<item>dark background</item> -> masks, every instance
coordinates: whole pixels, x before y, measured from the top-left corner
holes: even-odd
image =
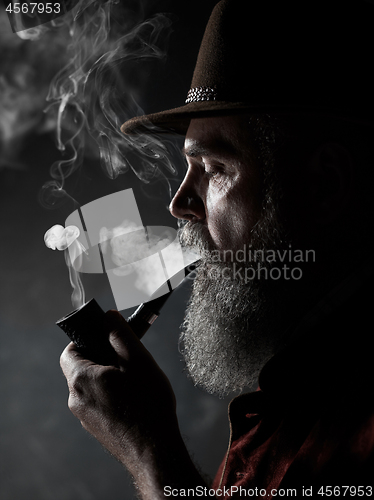
[[[1,241],[0,336],[1,401],[0,422],[0,499],[5,500],[107,500],[134,499],[135,495],[127,473],[81,426],[67,408],[67,386],[59,366],[59,357],[68,340],[53,323],[72,309],[70,298],[71,290],[63,254],[46,249],[43,240],[44,232],[56,223],[64,224],[65,219],[75,208],[70,202],[52,210],[45,209],[38,200],[40,188],[49,178],[50,165],[61,156],[56,149],[52,127],[41,126],[37,119],[26,126],[25,113],[32,104],[42,112],[43,103],[38,107],[35,103],[53,69],[46,59],[33,59],[33,42],[16,39],[3,15],[1,19],[0,106],[0,199]],[[175,292],[157,321],[143,341],[169,377],[176,394],[181,428],[189,449],[202,471],[212,476],[223,457],[228,440],[227,403],[194,388],[183,372],[184,366],[178,351],[178,335],[188,294],[188,286]],[[144,16],[159,12],[172,12],[172,31],[169,42],[167,59],[160,66],[154,65],[144,79],[144,85],[138,95],[146,112],[181,105],[188,90],[199,44],[214,1],[165,1],[145,3]],[[138,193],[142,188],[131,171],[113,181],[103,174],[96,157],[86,158],[80,171],[73,176],[69,184],[70,191],[81,205],[107,194],[131,187]],[[84,283],[87,294],[96,298],[103,308],[114,307],[111,292],[104,277],[84,275]],[[155,224],[165,216],[165,201],[148,201],[152,216],[145,224]],[[19,75],[34,71],[34,87],[19,82]],[[21,91],[12,103],[12,86]],[[172,183],[173,191],[178,186],[182,173]],[[9,140],[9,127],[16,133]],[[55,48],[60,49],[57,40]]]

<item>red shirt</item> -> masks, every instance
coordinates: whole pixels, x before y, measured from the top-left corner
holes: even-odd
[[[217,497],[223,499],[240,498],[305,497],[322,498],[326,496],[349,498],[355,496],[369,497],[374,495],[374,371],[373,326],[371,321],[372,295],[367,289],[361,289],[354,297],[334,308],[327,307],[327,314],[319,315],[317,322],[309,320],[294,339],[266,364],[260,375],[258,391],[240,396],[231,402],[229,412],[231,434],[228,454],[221,466],[211,487],[217,490]]]

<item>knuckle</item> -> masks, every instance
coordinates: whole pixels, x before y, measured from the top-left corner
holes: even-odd
[[[90,378],[84,370],[75,369],[68,380],[69,392],[68,406],[71,412],[78,417],[82,417],[85,413],[93,397],[92,392],[92,388],[90,384]]]
[[[85,386],[87,385],[88,377],[86,372],[80,369],[75,369],[70,376],[68,382],[71,393],[72,392],[76,395],[83,395]]]
[[[78,414],[78,410],[81,405],[80,406],[79,400],[75,395],[75,394],[71,392],[68,399],[68,407],[72,413],[76,414],[77,412]]]
[[[64,373],[69,372],[70,367],[72,363],[73,355],[73,353],[75,349],[74,343],[70,343],[64,350],[60,356],[60,365]]]
[[[60,357],[60,365],[63,371],[67,364],[67,355],[66,348],[62,353]]]
[[[86,406],[83,402],[76,394],[72,393],[70,393],[68,401],[68,407],[71,412],[77,417],[81,420],[84,416],[86,411]]]

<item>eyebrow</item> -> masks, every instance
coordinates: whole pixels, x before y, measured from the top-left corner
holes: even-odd
[[[192,143],[186,147],[181,148],[181,153],[186,156],[193,158],[203,156],[207,156],[219,158],[226,158],[234,154],[238,154],[238,152],[231,142],[229,142],[223,139],[219,139],[208,143],[204,143],[197,140]]]

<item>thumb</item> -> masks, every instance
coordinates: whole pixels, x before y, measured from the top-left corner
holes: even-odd
[[[129,350],[139,349],[139,347],[143,345],[141,343],[123,316],[117,310],[110,310],[105,313],[105,320],[109,330],[109,341],[113,348],[120,357],[126,360],[129,360]]]

